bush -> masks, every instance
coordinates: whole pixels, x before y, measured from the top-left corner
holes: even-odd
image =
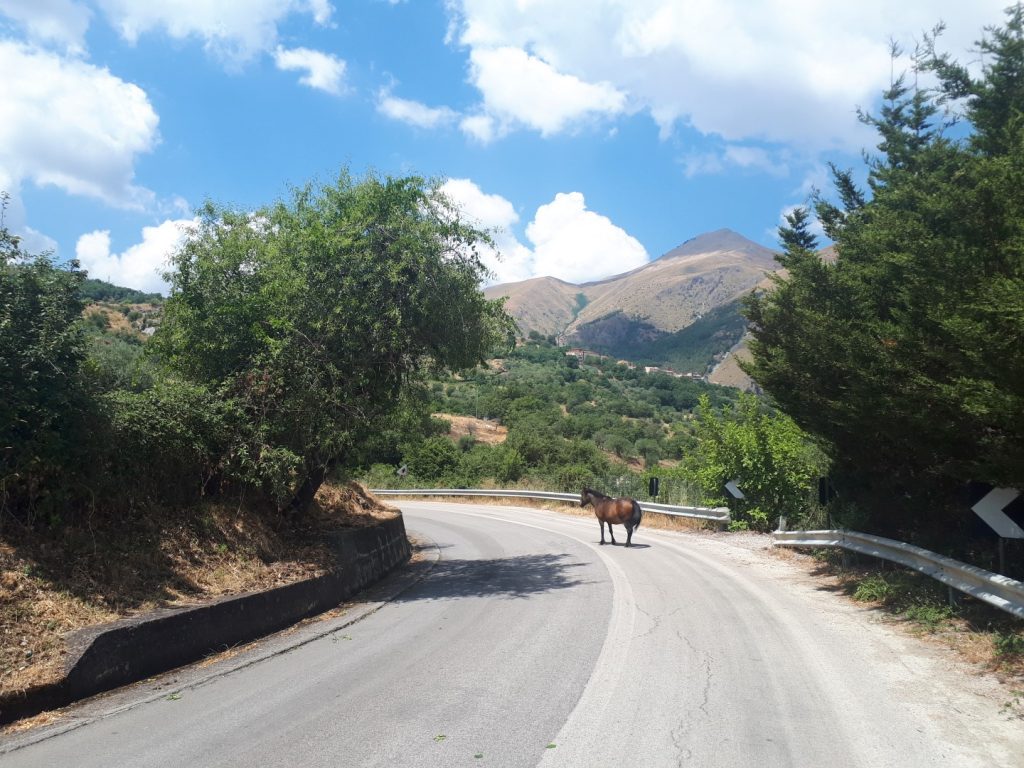
[[[33,522],[37,513],[56,520],[74,500],[75,488],[88,461],[86,416],[91,405],[80,372],[85,353],[85,340],[81,315],[83,307],[77,291],[85,275],[73,260],[66,269],[57,266],[47,255],[30,258],[20,251],[18,240],[0,226],[0,506],[26,522]]]
[[[157,365],[145,354],[144,347],[119,335],[106,334],[99,336],[94,336],[89,340],[87,370],[94,384],[102,391],[111,391],[117,389],[125,389],[139,392],[154,386],[158,373]]]
[[[196,501],[205,493],[218,490],[221,482],[247,481],[281,493],[287,486],[295,459],[253,449],[243,438],[241,413],[235,403],[217,396],[201,386],[178,381],[165,381],[144,392],[115,391],[100,397],[109,430],[104,440],[106,464],[102,473],[110,487],[103,489],[111,498],[130,508],[145,500],[184,505]]]
[[[725,500],[723,488],[726,481],[735,480],[747,498],[741,500],[728,500],[733,519],[747,522],[751,529],[767,531],[778,514],[798,520],[807,515],[812,503],[812,485],[825,466],[825,459],[790,418],[780,413],[773,413],[753,396],[744,395],[735,407],[728,407],[719,412],[713,409],[707,396],[701,397],[696,428],[699,449],[687,458],[684,468],[685,476],[700,485],[710,501]]]
[[[875,574],[865,579],[858,584],[853,594],[855,600],[867,602],[878,602],[883,603],[892,597],[894,590],[893,585],[889,583],[883,575],[879,574]]]
[[[436,481],[445,475],[453,472],[459,464],[460,454],[455,445],[448,438],[435,436],[426,439],[415,445],[407,447],[403,455],[404,461],[414,475],[425,480]]]
[[[555,491],[575,493],[580,491],[584,487],[593,487],[599,483],[599,479],[589,467],[577,464],[558,467],[549,477]]]
[[[997,632],[993,638],[996,656],[1005,657],[1024,656],[1024,634],[1018,632],[1008,631],[1006,632]]]

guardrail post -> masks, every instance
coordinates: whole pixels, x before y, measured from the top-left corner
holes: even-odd
[[[952,586],[948,586],[948,603],[950,608],[955,610],[959,605],[959,601],[956,592]]]

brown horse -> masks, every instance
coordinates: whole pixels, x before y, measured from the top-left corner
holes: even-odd
[[[631,546],[631,539],[634,529],[640,525],[642,514],[640,506],[636,500],[629,498],[612,498],[588,488],[582,488],[580,501],[581,507],[585,507],[588,503],[592,505],[599,522],[601,530],[601,545],[605,544],[604,531],[604,526],[607,522],[612,545],[616,544],[612,524],[620,524],[625,526],[627,531],[627,547]]]

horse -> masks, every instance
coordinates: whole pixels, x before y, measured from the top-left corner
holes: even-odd
[[[605,545],[604,526],[607,522],[612,545],[616,545],[612,524],[620,524],[625,526],[627,531],[627,541],[625,546],[631,546],[631,539],[634,529],[640,526],[642,511],[640,506],[636,500],[631,498],[612,498],[589,488],[582,488],[580,501],[581,507],[585,507],[588,503],[592,505],[599,522],[601,530],[601,539],[600,544]]]

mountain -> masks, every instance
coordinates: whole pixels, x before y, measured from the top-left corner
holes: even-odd
[[[778,268],[772,251],[730,230],[724,229],[697,236],[641,267],[604,280],[576,285],[548,277],[488,287],[484,292],[489,298],[508,297],[506,307],[518,322],[524,335],[534,330],[546,335],[557,335],[562,342],[653,365],[667,365],[702,373],[714,359],[737,343],[745,325],[739,318],[737,301],[764,279],[766,274]],[[685,332],[706,317],[711,319],[695,331]]]
[[[561,334],[588,301],[581,287],[552,277],[539,277],[523,281],[492,286],[484,290],[485,295],[490,299],[506,297],[505,309],[516,319],[524,336],[534,330],[546,336]]]

